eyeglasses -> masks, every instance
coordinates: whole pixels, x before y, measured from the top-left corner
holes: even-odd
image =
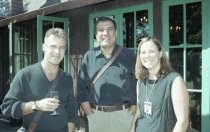
[[[59,51],[63,52],[67,49],[66,48],[65,46],[61,46],[59,47],[55,45],[51,45],[43,44],[46,46],[50,49],[52,50],[56,50],[59,49]]]
[[[115,29],[113,27],[109,27],[107,28],[98,28],[97,31],[101,33],[105,31],[109,32],[113,32]]]

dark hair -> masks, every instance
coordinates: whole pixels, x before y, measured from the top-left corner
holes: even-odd
[[[115,30],[117,29],[116,23],[115,20],[112,19],[112,18],[104,16],[97,18],[96,23],[95,21],[94,30],[96,35],[97,31],[97,26],[99,22],[102,22],[109,21],[113,23]]]
[[[162,52],[162,56],[160,62],[161,67],[160,68],[158,73],[157,73],[159,77],[172,71],[173,71],[173,70],[169,61],[165,53],[161,43],[156,38],[150,37],[144,37],[146,38],[142,38],[139,44],[137,54],[136,64],[135,68],[135,72],[136,78],[140,80],[144,80],[148,78],[148,71],[142,64],[140,59],[141,55],[140,56],[141,51],[142,50],[140,50],[143,43],[150,41],[154,43],[157,47],[159,52],[163,51]]]

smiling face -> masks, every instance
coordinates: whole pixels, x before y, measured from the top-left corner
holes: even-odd
[[[96,39],[100,45],[101,46],[105,48],[107,48],[114,47],[117,35],[116,30],[113,23],[110,21],[102,21],[98,23],[96,27]]]
[[[44,61],[49,64],[55,65],[59,65],[63,58],[64,58],[66,43],[64,39],[60,37],[55,37],[54,35],[50,35],[46,40],[42,47],[44,52]]]
[[[162,55],[162,51],[159,51],[158,48],[153,41],[148,41],[144,43],[143,43],[140,48],[140,57],[142,65],[150,72],[153,72],[151,73],[155,74],[159,71],[160,67],[160,62]]]

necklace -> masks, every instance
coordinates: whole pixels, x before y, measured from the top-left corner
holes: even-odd
[[[148,94],[148,90],[147,81],[146,84],[146,101],[149,101],[150,97],[156,82],[156,80],[155,80],[149,93],[149,96]]]

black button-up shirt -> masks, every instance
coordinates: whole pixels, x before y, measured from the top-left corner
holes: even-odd
[[[90,50],[85,54],[80,67],[78,82],[78,99],[79,103],[82,103],[88,101],[91,103],[101,105],[119,105],[125,102],[128,102],[134,105],[135,105],[136,101],[136,85],[135,72],[134,74],[135,68],[135,54],[131,51],[128,49],[124,48],[116,59],[111,65],[97,81],[93,87],[89,89],[88,86],[92,80],[93,80],[97,73],[109,60],[105,58],[100,49],[100,47],[97,47],[91,50]],[[112,57],[114,54],[117,50],[119,46],[115,44],[114,50],[113,48]]]

